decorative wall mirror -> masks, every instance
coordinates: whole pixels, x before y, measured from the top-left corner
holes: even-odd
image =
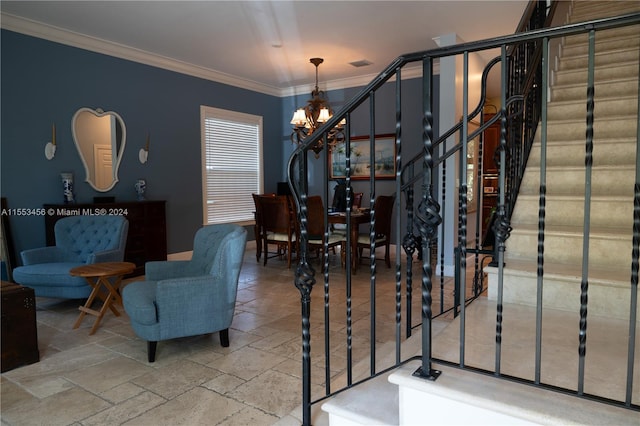
[[[105,112],[100,109],[81,108],[73,115],[72,124],[73,139],[85,169],[86,175],[85,181],[89,183],[96,191],[105,192],[113,188],[118,181],[118,170],[125,149],[126,133],[124,122],[118,114],[112,111]]]

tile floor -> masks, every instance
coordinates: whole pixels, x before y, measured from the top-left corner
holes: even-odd
[[[199,425],[298,425],[301,421],[301,320],[300,294],[293,284],[294,268],[287,269],[285,260],[270,259],[266,267],[256,261],[254,244],[249,242],[238,289],[236,310],[230,333],[230,348],[221,348],[218,333],[159,342],[155,364],[147,363],[146,344],[133,333],[125,313],[118,318],[108,311],[94,336],[88,334],[94,318],[87,316],[78,330],[72,330],[80,301],[38,298],[36,315],[41,362],[2,373],[1,390],[1,425]],[[370,305],[366,302],[370,289],[368,266],[361,266],[361,272],[353,278],[352,305],[354,340],[353,361],[368,357]],[[331,287],[331,299],[343,306],[332,311],[331,322],[334,336],[331,363],[333,379],[346,367],[345,311],[344,285]],[[388,269],[378,261],[377,318],[393,326],[395,299],[394,268]],[[323,323],[323,305],[322,276],[317,272],[318,283],[312,293],[312,327],[321,327]],[[323,356],[315,355],[313,396],[322,396],[324,389]],[[344,279],[338,256],[331,255],[331,276]],[[377,346],[394,337],[392,332],[381,332],[376,338]],[[324,344],[318,336],[311,351],[322,352]],[[419,307],[413,316],[419,322]],[[319,271],[317,259],[312,265]]]
[[[94,318],[87,316],[79,329],[72,330],[81,301],[37,299],[38,338],[41,362],[2,373],[0,419],[2,425],[299,425],[301,421],[301,320],[300,294],[293,284],[294,269],[287,269],[285,260],[270,259],[266,267],[256,261],[254,245],[249,242],[240,279],[235,316],[230,331],[230,348],[220,347],[218,333],[159,342],[156,363],[147,363],[146,344],[133,333],[125,314],[117,318],[108,311],[97,333],[88,336]],[[346,383],[345,369],[349,358],[354,366],[353,381],[369,373],[369,363],[371,307],[369,303],[371,287],[367,266],[362,266],[351,282],[352,354],[348,355],[344,272],[338,255],[331,255],[329,298],[332,307],[330,313],[330,381],[333,391]],[[590,318],[588,364],[587,391],[605,397],[621,397],[620,378],[625,379],[625,324],[599,323]],[[562,386],[575,386],[575,343],[577,318],[564,315],[546,317],[544,338],[551,343],[544,355],[544,362],[554,367],[544,371],[543,380]],[[505,307],[505,317],[521,319],[522,323],[504,323],[504,369],[506,373],[530,377],[533,348],[525,333],[532,333],[532,309],[520,307]],[[467,364],[491,370],[494,359],[495,306],[486,300],[467,309]],[[379,260],[375,296],[377,359],[392,359],[395,335],[395,269],[387,269]],[[323,327],[325,323],[323,281],[319,265],[315,259],[317,283],[312,292],[312,396],[319,399],[325,392]],[[460,327],[451,315],[445,315],[434,322],[434,356],[456,362],[459,351],[458,335]],[[413,324],[420,322],[420,292],[415,289],[412,306]],[[321,404],[314,404],[312,419],[315,425],[327,425],[327,417],[320,410]],[[451,280],[446,280],[443,295],[446,304],[452,299]],[[640,353],[636,356],[635,383],[640,383]],[[419,350],[419,341],[413,351],[405,344],[402,360]],[[434,303],[440,300],[437,281],[434,285]],[[638,404],[640,392],[634,387],[633,402]],[[637,412],[629,412],[630,419],[640,419]],[[571,368],[562,368],[562,362],[568,362]],[[387,366],[380,362],[377,371]],[[614,378],[614,386],[606,383]]]

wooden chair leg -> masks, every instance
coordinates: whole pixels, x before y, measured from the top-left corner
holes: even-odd
[[[268,243],[266,238],[263,239],[264,245],[264,251],[263,249],[264,255],[264,261],[263,265],[265,265],[267,264],[268,254]]]
[[[389,246],[387,243],[385,250],[385,260],[388,268],[392,267],[391,266],[389,250]]]
[[[224,329],[219,332],[220,339],[221,343],[221,346],[225,347],[229,347],[230,346],[229,337],[229,329]]]
[[[149,341],[147,342],[148,352],[148,362],[152,363],[155,361],[155,357],[157,345],[157,341]]]

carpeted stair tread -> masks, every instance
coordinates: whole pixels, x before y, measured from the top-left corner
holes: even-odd
[[[591,280],[596,280],[602,284],[620,287],[629,286],[629,271],[603,266],[592,266],[587,270],[588,274],[587,278]],[[582,278],[582,269],[581,265],[559,263],[550,261],[546,258],[543,264],[543,272],[546,278],[567,277]],[[530,274],[537,274],[537,261],[505,258],[505,268]]]

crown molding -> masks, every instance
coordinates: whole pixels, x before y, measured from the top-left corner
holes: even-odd
[[[0,12],[0,28],[78,48],[172,71],[244,89],[278,97],[284,97],[310,93],[315,88],[314,84],[301,85],[287,88],[280,88],[264,84],[170,58],[120,44],[75,32],[2,12]],[[370,83],[379,74],[368,74],[360,76],[333,80],[324,82],[325,90],[338,90],[353,87],[362,87]],[[417,65],[403,68],[402,75],[403,79],[422,77],[422,67]],[[435,63],[434,73],[438,74],[439,63]],[[394,76],[388,81],[396,81]]]
[[[91,51],[156,67],[245,89],[280,97],[282,89],[252,81],[173,59],[120,44],[89,36],[6,13],[0,13],[0,26],[4,29]]]

